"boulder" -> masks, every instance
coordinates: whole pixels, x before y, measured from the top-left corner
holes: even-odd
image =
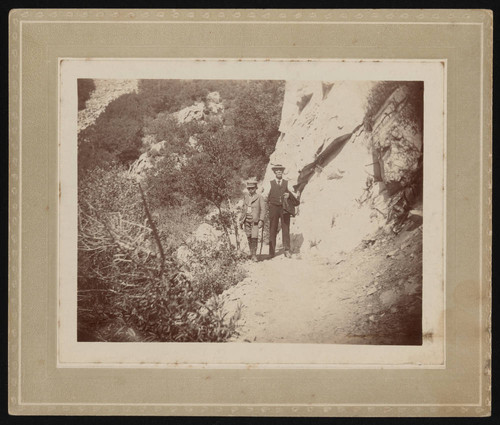
[[[145,177],[147,170],[152,169],[156,162],[158,156],[161,151],[165,146],[167,142],[165,141],[161,141],[150,146],[149,150],[145,152],[130,166],[129,171],[129,175],[139,181]]]
[[[220,98],[220,94],[217,92],[211,92],[206,96],[206,100],[201,102],[197,102],[190,106],[186,107],[179,111],[173,114],[179,123],[188,123],[194,120],[199,121],[204,120],[207,115],[213,115],[215,116],[223,112],[224,108]]]
[[[198,121],[204,118],[205,102],[198,102],[193,105],[185,108],[173,114],[179,123],[188,123],[194,120]]]

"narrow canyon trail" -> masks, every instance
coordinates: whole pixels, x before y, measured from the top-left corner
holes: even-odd
[[[411,231],[404,231],[396,236],[388,236],[366,241],[354,250],[331,263],[319,258],[301,258],[297,255],[290,259],[280,255],[268,261],[264,255],[258,263],[247,262],[245,266],[248,273],[247,278],[221,295],[227,311],[232,312],[241,304],[241,317],[237,334],[231,341],[244,342],[329,343],[334,344],[388,344],[409,345],[421,343],[421,319],[422,279],[421,260],[421,226]]]

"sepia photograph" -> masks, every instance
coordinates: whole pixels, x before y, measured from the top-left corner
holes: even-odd
[[[486,10],[422,10],[124,9],[18,9],[9,14],[9,413],[13,415],[107,415],[336,417],[487,416],[491,413],[491,119],[492,13]]]
[[[107,79],[78,79],[78,341],[109,342],[216,342],[422,345],[423,125],[423,81],[358,81]]]

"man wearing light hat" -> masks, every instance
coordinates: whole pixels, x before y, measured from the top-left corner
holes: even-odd
[[[276,240],[279,223],[281,219],[282,238],[285,252],[285,257],[290,258],[290,220],[291,214],[294,214],[294,206],[298,205],[298,200],[290,191],[288,187],[288,181],[282,178],[285,167],[280,164],[276,164],[271,167],[277,179],[271,181],[264,190],[264,196],[267,200],[269,208],[269,217],[270,221],[269,236],[269,257],[273,258],[275,254]]]
[[[240,217],[240,226],[245,229],[248,240],[252,261],[257,261],[256,251],[257,251],[259,229],[263,227],[265,216],[265,202],[262,196],[256,193],[257,187],[257,182],[255,179],[251,179],[246,182],[248,192],[244,198],[242,213]]]

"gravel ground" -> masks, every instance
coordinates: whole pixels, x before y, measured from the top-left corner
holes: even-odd
[[[247,262],[248,278],[221,294],[228,312],[234,311],[239,303],[242,307],[238,333],[232,341],[246,342],[328,343],[333,344],[377,344],[418,345],[422,343],[422,227],[402,231],[397,235],[379,235],[367,240],[351,252],[331,263],[323,259],[305,258],[295,255],[290,260],[281,255],[267,261],[264,255],[258,263]]]

